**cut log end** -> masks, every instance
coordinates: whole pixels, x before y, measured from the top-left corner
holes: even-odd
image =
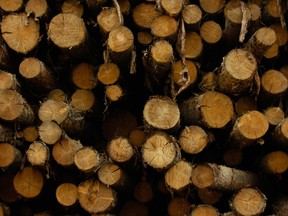
[[[95,97],[92,91],[83,89],[77,89],[73,94],[71,97],[71,106],[75,108],[76,110],[83,111],[87,111],[91,109],[95,103]]]
[[[279,107],[270,107],[266,109],[265,108],[264,112],[263,112],[270,125],[275,126],[279,124],[284,120],[285,116],[285,114],[283,110]]]
[[[173,18],[167,15],[163,15],[154,19],[154,20],[151,25],[151,33],[156,37],[167,39],[173,39],[173,37],[176,34],[178,27],[177,21]]]
[[[261,78],[261,86],[263,90],[267,93],[271,95],[278,95],[283,93],[287,90],[288,86],[288,81],[284,74],[278,71],[279,70],[270,69],[263,74]]]
[[[200,216],[204,215],[209,216],[218,216],[220,215],[217,209],[211,205],[205,204],[201,204],[193,208],[192,212],[191,212],[190,216]]]
[[[195,4],[191,4],[186,6],[185,6],[182,11],[182,15],[184,22],[188,27],[190,26],[194,26],[198,24],[202,18],[202,12],[199,6]],[[199,27],[198,25],[197,27]]]
[[[8,168],[14,165],[19,165],[20,160],[21,162],[22,155],[20,151],[12,145],[8,143],[1,143],[0,146],[0,167],[3,168]]]
[[[62,13],[70,13],[74,14],[79,17],[81,17],[83,15],[84,9],[82,3],[81,5],[81,1],[77,0],[65,0],[62,5],[61,8]]]
[[[200,0],[199,2],[201,7],[206,13],[210,14],[214,14],[218,12],[224,7],[225,3],[225,1],[223,0],[212,0],[214,1],[206,0]]]
[[[108,99],[113,102],[113,101],[117,101],[122,97],[124,96],[124,92],[122,88],[121,87],[121,86],[114,84],[116,85],[110,85],[105,87],[105,94]]]
[[[77,186],[71,183],[64,183],[60,185],[59,185],[56,190],[56,198],[59,203],[64,206],[67,207],[71,206],[75,204],[77,200]]]
[[[185,58],[192,59],[196,59],[200,57],[202,53],[203,49],[203,45],[201,37],[195,32],[187,32],[185,36],[184,51],[183,49],[183,53],[178,45],[177,48],[178,53],[181,53]]]
[[[120,74],[120,70],[117,64],[111,63],[105,63],[101,65],[100,65],[99,69],[97,73],[97,77],[100,82],[105,85],[107,85],[114,84],[119,78]]]
[[[40,18],[44,17],[48,14],[49,8],[46,0],[29,0],[26,5],[25,8],[25,12],[28,14],[33,14],[36,18]]]
[[[86,63],[81,63],[76,66],[75,67],[72,72],[72,80],[73,82],[78,88],[90,90],[96,87],[97,85],[97,78],[96,78],[94,69],[93,65]]]
[[[189,60],[185,60],[185,64],[180,60],[173,64],[172,71],[172,79],[177,85],[182,86],[188,86],[194,84],[197,80],[197,71],[198,71],[196,66],[193,62]],[[184,70],[187,69],[187,71]]]
[[[168,212],[170,216],[174,216],[187,215],[189,214],[191,207],[191,205],[189,201],[183,197],[175,197],[171,199],[168,205]]]
[[[77,168],[83,172],[87,172],[86,173],[94,171],[99,166],[101,161],[100,156],[100,155],[94,148],[85,146],[77,151],[76,152],[74,156],[74,162]]]
[[[29,126],[25,128],[24,127],[23,134],[24,140],[28,142],[32,142],[36,141],[37,137],[38,139],[39,133],[38,129],[34,126]]]
[[[112,8],[107,8],[102,10],[97,17],[97,22],[102,32],[102,34],[106,35],[107,34],[115,28],[119,27],[121,24],[115,7],[110,7]]]
[[[130,143],[128,139],[123,137],[118,137],[120,138],[116,138],[112,139],[108,145],[108,147],[107,152],[111,159],[117,162],[126,162],[130,160],[134,155],[134,151],[133,147]]]
[[[166,0],[162,0],[160,3],[162,8],[168,15],[173,17],[177,17],[181,11],[181,10],[183,6],[184,1],[182,0],[176,0],[172,1]]]
[[[171,99],[158,97],[154,97],[154,98],[149,99],[146,103],[144,107],[143,114],[144,118],[148,125],[152,126],[152,127],[165,130],[170,129],[176,127],[180,120],[180,111],[177,104],[173,101]]]
[[[0,7],[3,11],[8,12],[15,12],[19,10],[20,10],[24,3],[24,1],[22,0],[12,0],[8,1],[2,0],[0,2]]]
[[[54,144],[60,139],[62,134],[62,130],[60,126],[56,123],[51,121],[45,121],[47,122],[43,122],[38,128],[39,134],[40,139],[45,143],[49,145],[53,145]]]
[[[104,163],[99,169],[97,173],[99,180],[106,185],[111,186],[120,186],[124,183],[125,175],[123,171],[117,164],[111,163]]]
[[[213,205],[219,202],[222,197],[222,192],[220,191],[207,188],[198,188],[197,193],[202,202],[209,205]]]
[[[220,41],[220,40],[222,37],[222,31],[221,26],[217,23],[213,21],[207,21],[203,23],[200,29],[200,35],[201,37],[206,43],[211,44],[215,44]]]
[[[27,151],[26,150],[27,160],[33,166],[44,166],[49,161],[50,153],[49,149],[48,148],[45,143],[41,143],[41,142],[36,141],[32,143],[31,143]]]
[[[212,185],[214,180],[214,174],[212,168],[208,165],[202,164],[204,165],[200,165],[196,166],[193,170],[192,179],[193,184],[198,188],[203,189],[201,188],[206,188]]]
[[[26,14],[25,13],[21,13],[19,14],[10,14],[3,18],[1,25],[1,30],[3,39],[4,39],[10,48],[17,52],[24,54],[28,53],[30,51],[35,48],[39,41],[40,37],[40,30],[39,23],[37,23],[34,19],[30,17],[28,18]]]
[[[285,152],[281,151],[274,151],[269,153],[262,158],[262,167],[265,172],[272,174],[280,174],[286,172],[286,171],[288,168],[288,156]]]
[[[175,145],[171,139],[166,133],[162,132],[155,132],[148,137],[142,147],[142,155],[144,162],[156,169],[164,169],[170,166],[176,158],[177,154],[177,150]]]

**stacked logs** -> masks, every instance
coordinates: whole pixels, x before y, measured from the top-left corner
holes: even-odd
[[[148,0],[144,1],[114,0],[82,0],[0,0],[1,18],[0,57],[0,215],[118,215],[122,216],[137,215],[197,215],[287,215],[288,192],[285,186],[288,180],[288,120],[287,113],[288,63],[288,33],[286,24],[288,20],[288,6],[285,1],[273,0],[264,1],[260,0],[243,1],[237,0],[200,0],[195,2],[184,0]]]

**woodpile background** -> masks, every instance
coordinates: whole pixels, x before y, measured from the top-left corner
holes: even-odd
[[[111,0],[0,0],[1,15],[0,62],[0,215],[74,215],[112,215],[129,216],[168,215],[173,216],[196,215],[240,215],[247,216],[288,214],[288,100],[287,96],[288,78],[288,34],[287,30],[288,4],[286,0],[251,0],[247,1],[231,0]]]

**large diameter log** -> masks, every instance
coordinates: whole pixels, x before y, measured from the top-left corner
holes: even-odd
[[[18,168],[22,160],[22,153],[15,147],[12,144],[8,143],[1,143],[0,146],[0,167],[6,169],[13,168]]]
[[[97,180],[92,179],[88,179],[80,184],[77,189],[78,199],[78,200],[80,204],[87,212],[92,213],[99,213],[106,212],[110,210],[115,206],[116,202],[116,195],[115,191],[110,188],[99,181]]]
[[[221,71],[218,77],[218,85],[219,91],[225,92],[225,93],[237,96],[249,91],[253,83],[254,77],[257,72],[257,62],[255,58],[252,53],[243,49],[233,49],[225,56],[222,64]]]
[[[165,176],[165,182],[168,188],[169,188],[174,191],[182,191],[186,189],[190,186],[191,182],[192,170],[192,165],[189,163],[183,160],[181,160],[176,163],[166,171]]]
[[[18,171],[13,180],[13,184],[16,191],[22,196],[26,198],[33,198],[39,195],[42,190],[44,183],[44,179],[42,173],[37,169],[30,167],[24,167],[23,169]]]
[[[230,134],[230,139],[231,143],[236,145],[241,148],[242,147],[244,147],[253,143],[265,135],[268,130],[269,126],[269,124],[265,116],[261,112],[257,111],[251,111],[239,117],[234,124],[233,128]],[[261,125],[261,127],[258,126]]]
[[[172,163],[176,160],[179,153],[176,145],[175,142],[167,133],[159,131],[156,131],[148,136],[145,143],[142,146],[142,153],[143,161],[150,166],[154,168],[159,170],[167,168],[172,165]]]
[[[228,167],[211,163],[207,163],[198,165],[193,169],[192,174],[192,181],[194,185],[198,188],[210,188],[220,190],[231,191],[238,190],[245,186],[251,185],[255,185],[259,184],[258,176],[251,172]]]
[[[24,54],[28,53],[36,47],[40,39],[40,28],[39,23],[38,23],[31,17],[27,17],[26,13],[21,13],[17,14],[11,14],[4,17],[3,18],[1,25],[1,30],[2,36],[5,41],[10,48],[16,52]]]
[[[232,102],[230,98],[224,94],[217,92],[213,91],[209,91],[205,93],[196,97],[193,97],[187,100],[183,101],[180,105],[180,112],[186,124],[195,124],[200,125],[207,128],[224,128],[231,121],[234,116],[234,110]]]
[[[179,127],[180,119],[180,111],[178,106],[176,102],[169,98],[164,97],[154,96],[147,101],[144,107],[143,114],[146,125],[147,123],[148,129],[150,125],[150,127],[162,130],[176,129]]]
[[[256,31],[248,41],[245,46],[244,48],[251,52],[259,62],[264,54],[276,41],[276,34],[274,30],[272,28],[262,27]]]
[[[18,93],[16,91],[12,90],[1,90],[0,93],[0,105],[1,103],[0,112],[0,118],[3,120],[11,122],[18,122],[22,124],[32,124],[34,120],[34,113],[32,109],[25,99]]]
[[[266,207],[266,197],[259,189],[251,187],[244,187],[235,193],[230,203],[231,208],[239,215],[256,216],[261,215],[264,211]]]

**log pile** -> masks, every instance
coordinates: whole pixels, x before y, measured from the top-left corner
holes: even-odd
[[[196,215],[237,215],[246,216],[269,215],[288,215],[288,191],[286,186],[288,181],[288,92],[288,3],[280,0],[201,0],[197,1],[181,0],[111,0],[0,0],[1,19],[0,52],[0,215],[8,216],[17,215],[74,215],[118,215],[122,216],[139,215],[168,215],[173,216]]]

